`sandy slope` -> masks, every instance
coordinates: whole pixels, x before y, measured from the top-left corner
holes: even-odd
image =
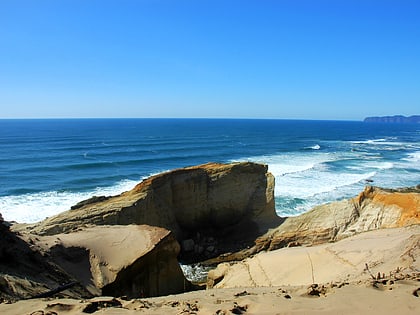
[[[368,278],[372,272],[375,276],[379,273],[386,276],[398,269],[404,272],[420,272],[420,243],[420,225],[409,226],[411,227],[378,230],[362,233],[334,243],[329,243],[311,247],[303,247],[285,248],[268,252],[263,252],[235,264],[221,264],[217,269],[210,272],[209,279],[214,278],[215,286],[221,288],[244,286],[256,286],[303,285],[312,283],[347,282],[354,282]]]
[[[369,282],[347,285],[340,288],[329,288],[325,294],[319,297],[308,296],[306,287],[271,287],[215,289],[170,296],[127,301],[104,297],[83,301],[63,299],[39,300],[27,300],[12,304],[0,304],[0,314],[37,314],[81,314],[93,311],[97,314],[367,314],[418,314],[420,307],[420,298],[412,294],[417,289],[420,295],[420,282],[413,280],[400,280],[388,285],[376,288]]]
[[[311,247],[288,248],[259,254],[254,257],[233,265],[226,269],[225,279],[217,284],[220,288],[154,298],[127,300],[102,297],[84,301],[65,299],[46,299],[26,300],[11,304],[0,304],[0,314],[81,314],[85,313],[106,314],[340,314],[420,314],[420,276],[419,255],[420,225],[404,228],[379,230],[360,234],[338,242]],[[373,279],[372,274],[376,276],[378,272],[382,275],[379,279]],[[315,281],[318,285],[311,285]]]

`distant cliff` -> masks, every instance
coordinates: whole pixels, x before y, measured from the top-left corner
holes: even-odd
[[[383,123],[420,123],[420,115],[415,115],[407,117],[405,116],[400,115],[397,115],[393,116],[373,117],[368,117],[364,119],[364,122]]]

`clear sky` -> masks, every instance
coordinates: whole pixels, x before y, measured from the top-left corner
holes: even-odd
[[[420,1],[320,0],[235,1],[225,0],[117,0],[113,1],[99,0],[0,0],[0,118],[111,117],[178,117],[340,119],[359,120],[366,116],[399,114],[408,115],[420,114]]]

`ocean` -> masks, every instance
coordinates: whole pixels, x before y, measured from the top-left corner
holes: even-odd
[[[391,188],[420,185],[420,124],[388,124],[347,121],[262,120],[246,119],[28,119],[24,120],[0,120],[0,212],[5,220],[21,222],[35,222],[68,209],[78,202],[92,196],[115,195],[132,188],[143,179],[155,174],[173,169],[210,162],[250,161],[268,164],[269,170],[276,178],[275,196],[277,213],[281,216],[292,216],[304,213],[316,205],[357,195],[367,184]]]

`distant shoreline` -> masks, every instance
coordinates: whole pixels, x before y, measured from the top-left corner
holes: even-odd
[[[392,116],[372,117],[366,117],[363,122],[382,123],[420,123],[420,115],[407,116],[399,115],[396,115]]]

